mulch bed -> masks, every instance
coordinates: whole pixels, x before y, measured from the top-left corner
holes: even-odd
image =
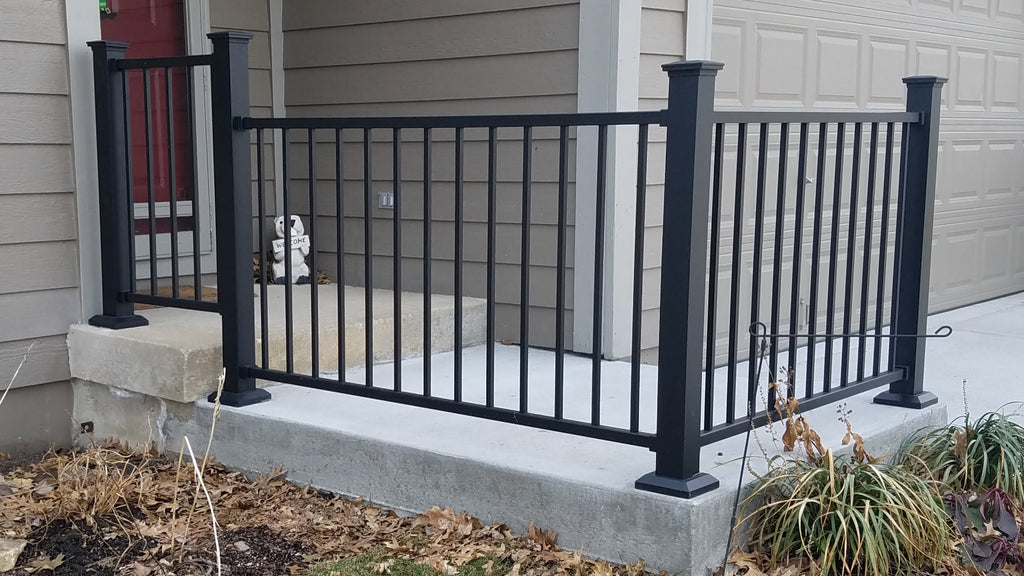
[[[0,459],[0,537],[27,539],[29,543],[12,574],[163,576],[218,573],[213,530],[206,494],[198,487],[189,457],[183,460],[106,445],[77,452],[55,453],[13,465]],[[490,576],[570,575],[575,576],[646,576],[643,563],[623,567],[583,558],[579,553],[560,550],[555,544],[556,534],[531,527],[527,535],[516,536],[503,524],[486,525],[467,514],[436,507],[418,516],[405,518],[377,506],[290,483],[280,469],[252,481],[210,460],[201,474],[216,513],[223,575],[239,576],[275,574],[303,575],[316,563],[372,552],[429,566],[435,574],[453,576],[474,561],[504,567]]]

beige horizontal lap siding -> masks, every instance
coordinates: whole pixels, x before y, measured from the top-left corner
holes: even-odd
[[[288,116],[383,116],[576,112],[579,9],[576,1],[531,0],[473,2],[447,0],[429,3],[376,2],[342,7],[333,2],[286,3],[284,10],[286,101]],[[530,343],[538,346],[554,345],[558,185],[558,129],[536,129],[533,140],[532,200],[530,218]],[[522,205],[522,130],[504,128],[497,133],[495,254],[496,336],[502,340],[519,341]],[[465,130],[463,259],[464,291],[466,296],[486,297],[487,227],[487,129]],[[431,245],[432,291],[454,293],[455,217],[454,129],[435,129],[432,134]],[[401,249],[402,290],[423,290],[423,162],[422,129],[402,132]],[[344,135],[344,213],[342,222],[344,283],[365,285],[363,144],[361,130],[350,130]],[[377,209],[377,192],[393,190],[392,131],[376,130],[373,134],[372,212],[373,287],[393,287],[394,211]],[[316,266],[337,279],[338,245],[334,130],[317,132]],[[289,209],[306,216],[310,213],[308,134],[296,130],[288,147]],[[571,347],[575,143],[573,130],[568,145],[566,264],[566,343]]]
[[[249,69],[250,115],[254,117],[271,117],[273,110],[272,54],[271,49],[270,0],[217,0],[210,3],[211,30],[238,30],[253,34],[249,46]],[[264,185],[264,204],[269,221],[275,205],[274,136],[269,130],[265,135],[262,162]],[[258,221],[257,202],[257,152],[255,132],[251,137],[252,145],[251,163],[252,167],[254,230]],[[254,246],[259,241],[254,233]]]
[[[75,212],[75,196],[64,3],[52,0],[27,3],[4,0],[0,1],[0,103],[0,269],[6,271],[0,278],[0,385],[4,388],[31,347],[24,366],[13,386],[17,388],[67,380],[70,376],[65,338],[68,326],[81,320]]]
[[[643,110],[659,110],[667,107],[668,79],[662,68],[663,64],[680,60],[684,57],[685,35],[685,0],[644,0],[642,4],[639,70],[639,107]],[[648,152],[646,220],[641,329],[641,356],[645,362],[656,362],[658,350],[658,332],[659,328],[661,241],[663,216],[665,156],[665,130],[653,125],[650,130]]]

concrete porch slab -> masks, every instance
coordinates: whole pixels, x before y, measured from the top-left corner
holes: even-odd
[[[486,521],[504,522],[520,533],[532,523],[558,531],[561,547],[617,562],[629,563],[643,557],[651,568],[702,576],[721,561],[742,463],[743,437],[735,437],[704,448],[700,468],[721,480],[721,488],[690,501],[635,490],[634,481],[654,468],[654,454],[646,449],[436,411],[286,385],[272,387],[273,401],[240,409],[221,407],[212,448],[217,458],[230,467],[255,474],[283,465],[292,481],[367,499],[400,511],[419,512],[437,504],[467,511]],[[208,437],[215,407],[204,399],[192,404],[171,403],[84,382],[76,382],[76,419],[94,422],[96,436],[155,443],[161,449],[177,451],[185,434],[195,443]],[[945,423],[945,407],[941,405],[918,411],[872,405],[870,392],[844,401],[854,411],[855,429],[867,439],[871,453],[891,453],[903,437],[925,426]],[[629,363],[606,361],[601,369],[606,382],[602,412],[607,425],[623,426],[627,419]],[[566,356],[566,418],[589,418],[590,359]],[[518,378],[519,348],[496,345],[496,405],[514,407]],[[553,353],[531,349],[531,408],[542,414],[551,400]],[[485,346],[464,349],[465,402],[482,402]],[[807,414],[827,445],[837,448],[846,428],[835,419],[834,404]],[[654,430],[653,387],[658,369],[647,366],[642,371],[641,430]],[[434,390],[439,397],[451,395],[452,352],[432,356]],[[751,448],[751,467],[764,471],[767,457],[782,453],[770,433],[761,430]],[[422,378],[422,358],[403,361],[403,385],[413,392]],[[375,385],[389,387],[393,364],[374,365]],[[365,371],[358,368],[346,372],[347,381],[359,382]]]
[[[67,337],[72,377],[179,402],[190,402],[215,391],[222,364],[221,320],[218,314],[171,308],[155,308],[137,312],[149,320],[149,325],[121,330],[113,330],[82,324],[72,326]],[[365,327],[365,288],[347,286],[340,292],[336,284],[318,286],[318,354],[321,371],[337,371],[340,367],[338,348],[339,318],[339,296],[344,298],[345,368],[366,364]],[[293,286],[293,356],[296,371],[309,373],[312,361],[312,325],[311,286]],[[373,362],[391,361],[395,359],[393,292],[388,290],[372,290]],[[268,367],[282,370],[286,367],[285,294],[283,286],[269,286],[267,295]],[[401,329],[402,333],[402,359],[421,354],[424,334],[422,293],[402,293]],[[454,348],[455,299],[450,295],[431,295],[431,348],[437,352]],[[466,296],[463,300],[463,343],[468,346],[482,342],[485,335],[486,301]],[[254,296],[257,361],[261,355],[261,301],[257,289]]]
[[[634,481],[654,468],[654,454],[644,449],[463,416],[291,386],[274,386],[272,402],[239,409],[222,407],[212,446],[218,460],[254,475],[282,465],[294,481],[366,498],[401,511],[418,512],[435,505],[450,506],[523,532],[531,523],[558,531],[560,546],[621,563],[644,557],[650,567],[691,576],[704,576],[721,561],[742,464],[743,436],[706,446],[701,455],[701,469],[721,480],[721,488],[690,501],[634,490]],[[1024,399],[1020,392],[1024,370],[1024,298],[1023,294],[930,317],[930,330],[949,323],[954,329],[953,338],[929,341],[925,385],[960,414],[960,378],[969,377],[969,391],[983,391],[972,403],[972,413],[997,408],[1007,401]],[[177,451],[185,434],[195,443],[206,438],[214,421],[214,406],[207,402],[175,403],[90,382],[75,382],[75,419],[95,423],[95,438],[115,437],[131,442],[153,441],[161,450]],[[845,399],[856,431],[865,437],[874,455],[891,454],[909,433],[948,421],[944,404],[918,411],[871,404],[875,391]],[[582,419],[589,417],[590,359],[566,356],[566,417]],[[601,416],[608,425],[622,426],[628,363],[604,362]],[[548,351],[530,350],[531,410],[543,413],[550,404],[554,355]],[[500,345],[496,347],[496,404],[516,407],[519,349]],[[481,402],[485,350],[479,346],[464,350],[465,401]],[[828,446],[837,447],[845,429],[830,405],[805,414]],[[658,369],[646,365],[641,372],[641,430],[654,430],[653,392]],[[449,396],[454,366],[450,352],[432,357],[433,394]],[[759,429],[750,447],[751,467],[764,470],[765,459],[780,452],[771,434]],[[410,358],[402,363],[404,388],[415,392],[423,374],[422,359]],[[396,365],[386,363],[373,366],[375,386],[389,387]],[[350,382],[365,381],[365,368],[351,367],[343,375]]]

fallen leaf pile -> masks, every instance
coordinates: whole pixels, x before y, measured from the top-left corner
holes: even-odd
[[[806,558],[792,558],[769,570],[770,559],[766,556],[751,552],[736,550],[730,557],[724,571],[720,567],[712,576],[823,576],[821,570]],[[974,566],[965,565],[951,552],[944,560],[942,565],[932,576],[987,576],[991,574]],[[999,574],[1003,576],[1024,576],[1024,569],[1019,565],[1007,564]]]
[[[259,541],[236,536],[263,532],[262,540],[292,543],[296,560],[286,568],[293,574],[303,574],[309,564],[378,549],[391,558],[407,559],[430,566],[438,575],[452,574],[476,559],[486,558],[512,576],[570,575],[575,576],[641,576],[647,573],[642,562],[624,567],[586,559],[577,552],[561,551],[555,544],[557,534],[531,526],[526,536],[516,536],[503,524],[486,525],[470,515],[436,507],[415,517],[404,517],[361,500],[353,500],[290,483],[280,469],[253,481],[212,461],[206,465],[202,476],[216,512],[222,554],[250,554],[258,551]],[[68,454],[50,454],[41,461],[0,477],[0,537],[39,539],[49,524],[66,523],[103,542],[115,543],[116,573],[139,576],[208,573],[214,556],[213,533],[206,496],[197,489],[191,465],[153,453],[142,453],[108,445]],[[20,565],[24,572],[49,570],[49,564],[60,564],[62,557],[26,558]]]

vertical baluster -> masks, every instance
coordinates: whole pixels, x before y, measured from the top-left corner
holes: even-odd
[[[149,261],[150,287],[150,294],[156,297],[158,288],[157,237],[157,228],[154,171],[154,152],[153,147],[151,69],[144,67],[141,71],[144,82],[144,115],[146,139],[145,147],[146,151],[147,186],[148,221]]]
[[[565,277],[566,224],[568,174],[567,170],[568,142],[568,126],[560,126],[559,145],[558,217],[557,237],[556,276],[555,345],[555,377],[554,416],[557,420],[563,417],[564,388],[564,353]]]
[[[731,278],[730,299],[730,327],[728,341],[727,395],[726,402],[726,423],[735,422],[736,392],[736,368],[738,361],[737,339],[742,330],[739,324],[741,278],[743,274],[733,273]],[[731,268],[734,272],[742,270],[743,217],[743,200],[744,192],[747,127],[746,122],[738,125],[735,193],[734,202]]]
[[[722,187],[725,129],[724,123],[716,123],[714,139],[715,143],[713,165],[713,175],[711,205],[711,218],[708,299],[707,310],[707,337],[705,351],[705,377],[703,431],[710,431],[714,425],[715,357],[717,334],[717,303],[720,260]]]
[[[899,165],[900,169],[897,182],[897,190],[894,238],[894,257],[892,271],[889,318],[890,334],[898,334],[895,322],[899,315],[900,301],[898,297],[899,290],[898,281],[901,275],[901,268],[903,264],[900,254],[903,245],[904,219],[907,215],[904,209],[906,196],[908,147],[908,134],[909,128],[907,122],[901,125]],[[889,371],[896,369],[894,352],[898,342],[890,340],[887,344]]]
[[[630,431],[635,432],[639,431],[640,398],[640,379],[643,301],[642,297],[646,224],[645,220],[646,206],[649,125],[643,124],[639,126],[638,141],[638,153],[635,216],[632,310],[631,345],[630,414]]]
[[[283,143],[282,164],[283,179],[282,186],[283,223],[282,227],[284,235],[283,242],[283,248],[285,307],[286,359],[286,370],[289,374],[294,372],[294,327],[293,304],[293,288],[291,274],[293,260],[291,247],[291,224],[290,203],[289,148],[288,129],[282,129],[282,136]]]
[[[123,81],[122,88],[124,119],[124,137],[126,159],[125,166],[127,186],[126,203],[125,209],[128,216],[128,234],[127,241],[129,257],[127,269],[129,278],[128,288],[133,293],[138,291],[136,241],[136,220],[134,210],[134,194],[135,186],[133,170],[133,149],[131,124],[130,77],[131,70],[125,70],[122,77]],[[200,273],[197,267],[196,272],[197,276],[195,296],[197,300],[201,298],[198,277]],[[198,262],[198,255],[195,261]]]
[[[532,126],[524,126],[523,131],[523,165],[522,188],[521,244],[520,281],[520,325],[519,410],[522,414],[528,412],[529,402],[529,333],[530,311],[529,305],[530,275],[530,264],[532,172]]]
[[[895,130],[895,123],[889,122],[886,126],[886,140],[883,173],[883,185],[881,207],[878,276],[876,298],[875,323],[875,330],[876,336],[874,344],[873,375],[878,375],[881,370],[881,349],[883,342],[881,338],[885,303],[885,290],[886,268],[888,245],[888,234],[890,218],[891,188]]]
[[[336,278],[337,295],[338,357],[339,380],[344,382],[347,364],[346,355],[346,337],[345,258],[344,223],[345,216],[344,189],[344,135],[342,129],[335,129],[336,146],[335,169],[335,187],[336,213],[335,230],[337,241],[336,264],[337,269]]]
[[[187,82],[186,93],[190,132],[189,131],[190,146],[192,154],[191,195],[192,219],[192,236],[194,284],[194,297],[196,301],[200,301],[202,288],[201,281],[202,274],[201,257],[200,223],[201,217],[198,190],[198,153],[196,141],[197,133],[196,121],[194,112],[195,108],[194,96],[194,67],[186,67]]]
[[[592,365],[591,408],[591,424],[595,426],[600,425],[601,393],[602,335],[604,272],[603,274],[604,256],[605,212],[607,160],[607,141],[608,125],[599,125],[598,130],[598,149],[596,190],[595,239],[594,268],[595,272],[593,300]]]
[[[807,153],[809,134],[809,123],[801,123],[800,127],[796,192],[793,252],[793,268],[791,288],[789,334],[797,334],[800,324],[800,312],[801,298],[800,273],[803,265],[802,254],[803,230],[804,222]],[[790,382],[789,391],[791,395],[795,394],[794,382],[792,380],[795,376],[794,370],[797,365],[798,347],[799,342],[796,337],[789,337],[789,358]],[[770,399],[768,406],[774,406]]]
[[[423,128],[423,331],[423,395],[431,397],[432,363],[431,341],[433,332],[432,323],[432,284],[431,269],[432,253],[431,240],[432,217],[431,204],[432,200],[431,191],[432,186],[431,159],[432,134],[430,128]]]
[[[258,217],[257,238],[258,259],[260,274],[259,283],[260,307],[261,367],[269,370],[269,353],[267,284],[268,262],[266,256],[266,236],[265,232],[266,224],[264,166],[264,129],[256,129],[256,136],[257,152],[256,156],[257,186],[257,213]]]
[[[841,122],[837,125],[836,134],[836,174],[833,189],[833,204],[831,204],[831,221],[829,225],[828,246],[828,289],[826,293],[825,310],[825,332],[832,335],[836,330],[836,290],[838,282],[837,275],[839,268],[839,252],[840,216],[843,211],[843,160],[846,155],[846,122]],[[825,358],[822,370],[824,379],[824,393],[831,389],[831,380],[833,369],[833,348],[836,338],[830,336],[825,338]]]
[[[776,222],[774,240],[771,317],[770,330],[772,334],[778,334],[780,330],[781,303],[782,263],[785,236],[786,194],[786,184],[789,144],[789,123],[782,123],[780,135],[776,206],[775,211]],[[774,338],[771,342],[771,353],[769,367],[769,380],[777,383],[779,372],[779,338]],[[773,405],[775,389],[771,389],[768,407]],[[798,266],[798,262],[794,262],[794,269]]]
[[[843,321],[843,334],[851,334],[852,325],[853,309],[853,291],[855,270],[856,252],[857,218],[860,177],[862,138],[862,124],[857,122],[854,126],[854,140],[851,173],[851,181],[850,210],[847,243],[847,260],[844,297],[845,303]],[[845,387],[849,381],[850,355],[850,337],[845,335],[842,341],[842,351],[840,375],[840,386]],[[866,240],[867,246],[871,240]]]
[[[401,128],[394,128],[392,133],[393,157],[393,197],[394,201],[393,212],[393,306],[394,352],[394,388],[397,392],[402,390],[402,345],[401,339],[402,307],[401,240]]]
[[[364,304],[365,371],[366,375],[365,386],[373,387],[373,368],[374,364],[373,343],[373,296],[372,292],[373,278],[372,207],[373,203],[372,128],[363,128],[363,154],[364,168],[363,172],[364,186]]]
[[[171,69],[165,66],[164,71],[165,80],[166,116],[168,131],[168,162],[169,178],[168,182],[171,237],[170,235],[172,297],[177,299],[180,295],[179,268],[178,233],[177,196],[176,161],[175,148],[173,85]]]
[[[827,147],[828,123],[820,123],[817,152],[817,167],[815,187],[815,201],[813,231],[810,288],[807,326],[809,334],[817,334],[818,287],[820,276],[822,226],[824,195],[824,182]],[[807,366],[805,379],[806,383],[805,396],[809,398],[814,395],[814,372],[816,361],[816,337],[808,338],[807,351]]]
[[[843,161],[845,153],[845,123],[841,122],[837,126],[837,139],[835,159],[835,167],[831,214],[829,250],[828,285],[826,299],[826,333],[833,334],[835,330],[835,315],[838,261],[838,246],[840,230],[840,221],[842,201],[842,183]],[[825,337],[825,352],[823,370],[824,383],[822,389],[826,392],[831,391],[833,360],[834,337]]]
[[[454,241],[454,292],[455,296],[454,377],[454,401],[462,402],[463,360],[463,351],[462,347],[463,337],[463,223],[464,201],[464,128],[458,127],[455,133],[455,195],[454,224],[455,228]]]
[[[493,408],[494,402],[495,342],[495,279],[496,257],[496,162],[497,152],[496,147],[497,131],[496,127],[490,127],[488,131],[487,198],[487,253],[486,286],[487,293],[486,312],[487,316],[486,329],[485,405]]]
[[[759,132],[755,206],[755,220],[753,244],[752,281],[750,316],[750,322],[760,321],[760,292],[762,272],[762,266],[764,223],[765,186],[768,149],[768,123],[761,123]],[[747,402],[748,404],[748,413],[752,412],[749,408],[755,396],[757,387],[756,374],[760,354],[758,338],[750,334],[749,341]]]
[[[318,272],[316,254],[316,245],[317,241],[316,228],[318,216],[317,204],[316,147],[316,135],[314,129],[309,129],[307,135],[308,139],[309,171],[308,185],[309,189],[309,203],[310,209],[308,234],[311,241],[309,254],[311,318],[311,374],[315,377],[319,377],[319,318],[318,295]]]
[[[875,202],[875,192],[877,169],[877,152],[879,141],[879,126],[877,122],[871,124],[871,130],[869,146],[868,179],[866,203],[865,228],[865,243],[863,251],[861,287],[861,304],[859,322],[859,328],[860,336],[858,342],[857,381],[863,380],[865,376],[866,353],[868,317],[871,262],[871,254],[873,246],[873,222]]]

